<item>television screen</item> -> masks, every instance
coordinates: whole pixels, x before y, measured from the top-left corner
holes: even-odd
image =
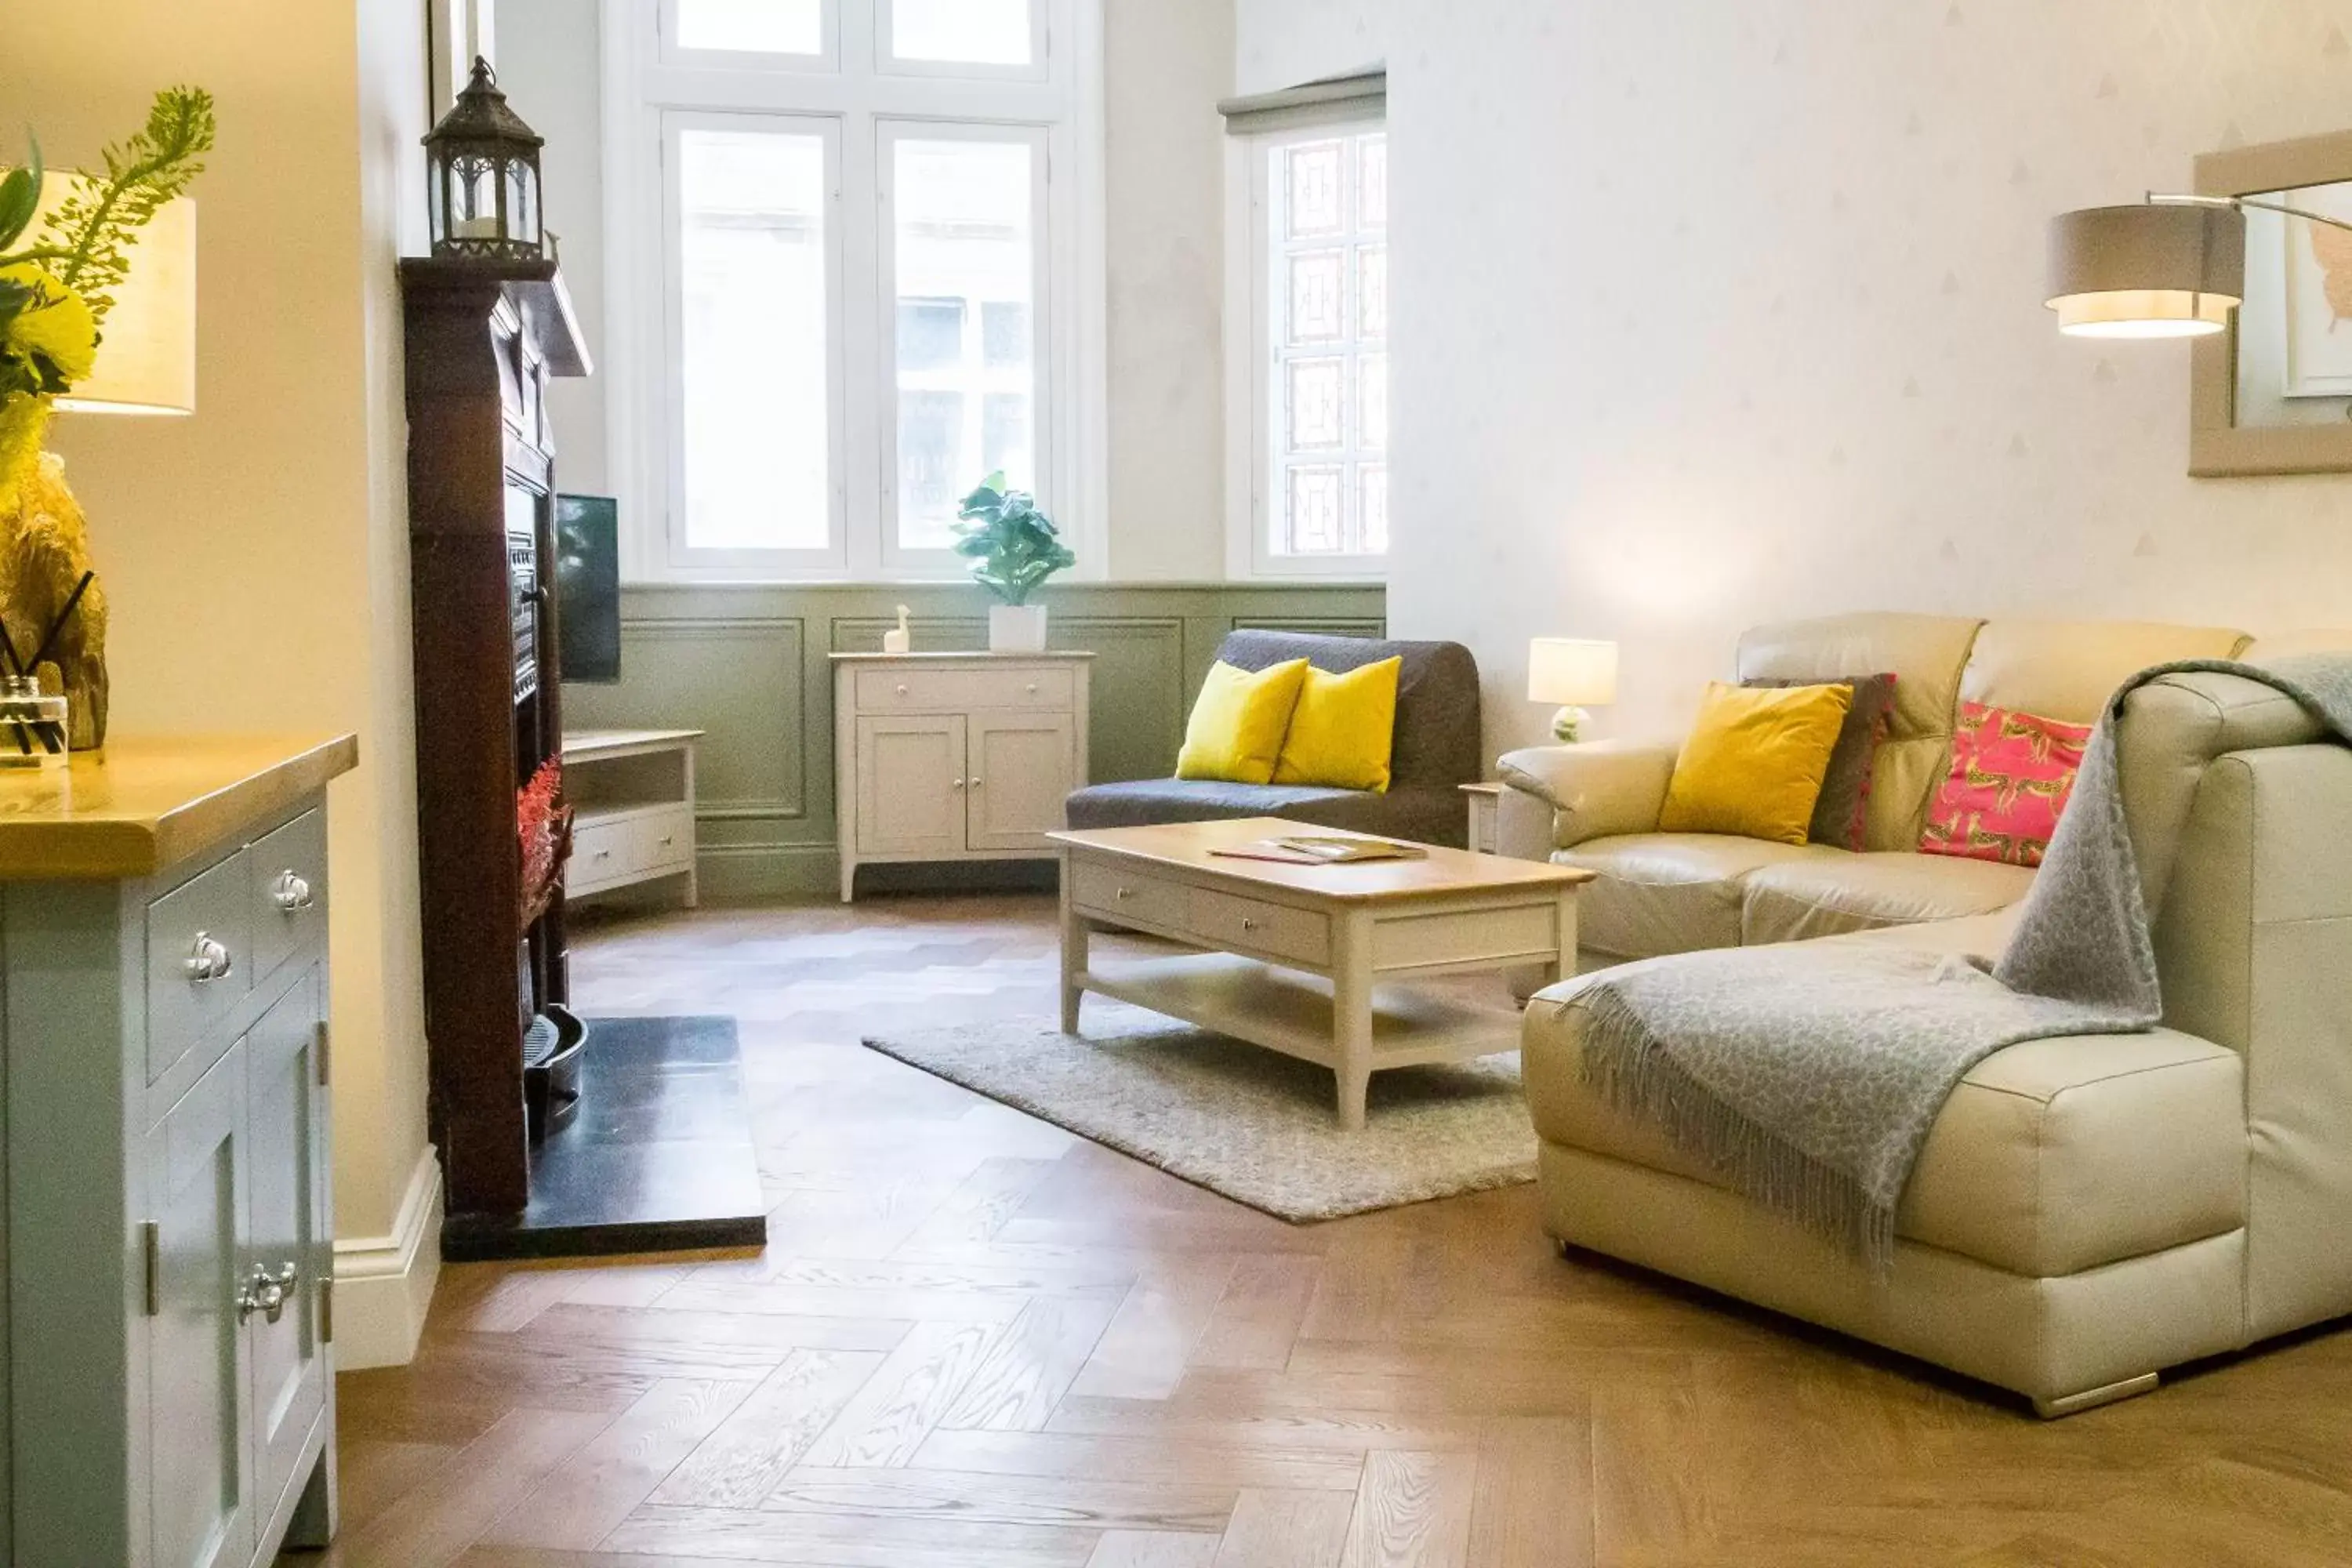
[[[616,683],[620,679],[620,612],[616,500],[606,497],[559,495],[555,499],[556,585],[562,675],[566,681]]]

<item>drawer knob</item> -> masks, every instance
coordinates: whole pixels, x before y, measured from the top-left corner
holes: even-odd
[[[674,835],[665,835],[658,840],[659,846],[666,848],[674,846]]]
[[[895,685],[895,691],[898,696],[904,697],[908,695],[908,686],[903,683]]]
[[[1244,931],[1254,931],[1259,929],[1259,921],[1253,918],[1244,917],[1241,922],[1241,927]]]
[[[193,984],[203,984],[226,977],[233,972],[233,961],[226,945],[201,931],[195,937],[184,963],[184,972]]]
[[[1128,900],[1132,895],[1132,889],[1122,886],[1116,889],[1115,896],[1119,900]]]
[[[952,780],[952,788],[957,791],[961,791],[966,788],[967,781],[960,777]]]
[[[310,909],[314,901],[310,884],[289,868],[281,872],[273,884],[271,894],[273,902],[281,912],[290,915]]]
[[[969,781],[970,788],[978,789],[982,786],[983,781],[980,775],[974,775]]]
[[[607,860],[612,857],[612,851],[608,848],[595,850],[593,858],[597,860]]]
[[[1033,681],[1026,684],[1025,689],[1025,694],[1034,696],[1037,694],[1039,688],[1037,683]]]
[[[240,1324],[246,1321],[257,1311],[262,1313],[268,1322],[274,1324],[281,1320],[285,1307],[299,1285],[299,1272],[296,1263],[289,1261],[281,1264],[277,1270],[257,1269],[238,1296],[236,1302]]]

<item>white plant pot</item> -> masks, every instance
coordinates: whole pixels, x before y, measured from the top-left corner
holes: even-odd
[[[989,611],[989,645],[991,651],[1002,653],[1032,653],[1044,651],[1046,646],[1047,609],[1044,605],[995,605]]]

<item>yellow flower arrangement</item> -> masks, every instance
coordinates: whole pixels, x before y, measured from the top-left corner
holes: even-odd
[[[32,262],[21,262],[0,268],[0,282],[16,285],[26,290],[27,303],[8,321],[0,350],[40,363],[68,386],[90,375],[98,342],[98,322],[89,304],[74,290]]]

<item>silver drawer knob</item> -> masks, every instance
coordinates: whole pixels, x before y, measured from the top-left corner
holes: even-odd
[[[1034,696],[1038,692],[1039,688],[1037,682],[1028,682],[1025,687],[1025,693]]]
[[[963,791],[966,787],[968,782],[964,779],[960,777],[952,780],[952,788],[957,791]]]
[[[970,788],[977,789],[982,786],[983,781],[981,776],[975,775],[969,780]]]
[[[299,1272],[296,1263],[288,1260],[276,1270],[257,1269],[238,1296],[236,1302],[239,1322],[243,1323],[257,1311],[263,1314],[268,1322],[274,1324],[281,1320],[285,1307],[299,1285]]]
[[[904,697],[908,695],[908,687],[903,683],[895,685],[895,692],[898,696]]]
[[[1132,895],[1132,889],[1123,886],[1116,889],[1115,895],[1118,900],[1123,901],[1129,900]]]
[[[184,972],[193,984],[203,984],[226,977],[233,972],[233,961],[226,946],[201,931],[195,937],[184,963]]]
[[[281,912],[290,915],[310,909],[314,902],[312,889],[309,882],[289,868],[281,872],[273,883],[271,892],[272,901]]]
[[[1259,921],[1253,918],[1245,918],[1241,921],[1241,927],[1244,931],[1254,931],[1259,929]]]

